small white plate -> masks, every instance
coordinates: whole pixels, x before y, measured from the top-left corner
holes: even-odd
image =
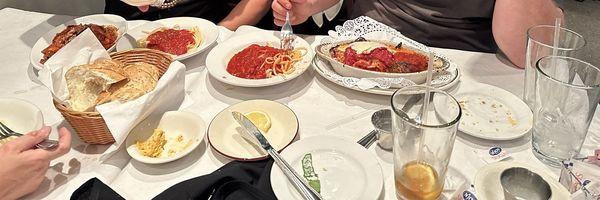
[[[243,130],[239,124],[235,120],[232,115],[232,111],[237,111],[245,114],[254,111],[261,111],[269,115],[271,122],[271,128],[263,135],[278,152],[285,148],[291,143],[298,133],[298,120],[294,112],[286,106],[277,102],[266,100],[249,100],[231,106],[225,109],[216,115],[211,122],[208,129],[208,140],[213,149],[227,157],[237,160],[245,161],[249,161],[265,159],[268,155],[259,145],[247,140],[242,136]]]
[[[380,165],[375,156],[365,148],[354,142],[347,141],[341,138],[330,136],[315,136],[300,140],[291,145],[280,154],[292,167],[296,172],[302,176],[303,172],[302,165],[302,159],[305,154],[311,153],[313,167],[320,181],[321,189],[321,196],[325,199],[355,200],[370,199],[377,199],[382,191],[383,185],[383,177]],[[278,199],[302,199],[300,195],[293,186],[277,165],[273,164],[270,175],[272,188]]]
[[[181,28],[185,28],[198,27],[202,36],[201,44],[196,48],[191,50],[184,54],[178,56],[172,55],[175,60],[183,60],[198,54],[204,51],[209,47],[218,39],[219,31],[216,25],[210,21],[204,19],[192,17],[175,17],[173,18],[168,18],[146,23],[128,31],[124,39],[120,40],[117,45],[117,51],[123,51],[135,48],[138,48],[137,40],[147,37],[149,33],[156,29],[162,27],[171,28],[178,26]]]
[[[480,169],[476,174],[474,183],[477,199],[482,200],[490,200],[503,199],[504,192],[500,182],[500,175],[505,170],[512,167],[520,167],[525,168],[539,175],[549,184],[552,194],[550,200],[570,199],[570,193],[553,177],[541,170],[522,163],[506,161],[499,162],[487,165]]]
[[[503,89],[482,83],[472,82],[461,84],[456,94],[453,95],[460,104],[462,110],[462,114],[458,128],[462,132],[475,137],[490,140],[512,140],[524,136],[532,129],[533,115],[529,107],[519,98],[513,94]],[[455,116],[445,113],[456,108],[447,107],[447,105],[452,105],[444,102],[437,102],[434,97],[434,104],[437,110],[441,115],[450,116]]]
[[[121,38],[127,31],[127,23],[125,19],[117,15],[105,14],[96,14],[82,17],[69,21],[64,24],[58,26],[46,33],[43,37],[39,38],[32,48],[30,54],[30,61],[35,69],[41,70],[45,66],[39,62],[43,58],[42,50],[50,45],[55,35],[64,30],[68,25],[81,24],[89,24],[91,23],[99,25],[111,25],[117,27],[118,31],[118,37],[114,45],[110,47],[107,51],[112,51]]]
[[[274,31],[259,31],[236,36],[219,44],[211,50],[207,57],[206,64],[208,70],[211,76],[222,82],[232,85],[244,87],[263,87],[283,83],[298,77],[308,69],[315,54],[313,49],[308,42],[298,36],[294,41],[292,45],[296,48],[305,48],[308,52],[303,56],[302,60],[294,64],[295,69],[293,73],[283,76],[278,76],[262,79],[247,79],[234,76],[229,73],[226,69],[230,59],[236,54],[252,44],[266,45],[270,45],[274,47],[280,47],[280,38],[276,36]]]
[[[151,164],[157,164],[170,162],[179,159],[193,151],[201,142],[204,137],[206,126],[203,120],[197,115],[191,112],[179,111],[171,111],[164,113],[157,127],[152,126],[148,124],[141,123],[132,130],[126,140],[127,153],[134,159],[141,162]],[[191,143],[186,148],[172,156],[161,155],[161,157],[154,158],[141,155],[135,145],[136,141],[145,141],[151,136],[156,128],[161,128],[164,132],[166,138],[173,138],[182,135],[185,140],[189,140]]]
[[[32,131],[39,130],[44,124],[43,116],[42,113],[37,106],[27,101],[15,98],[0,98],[0,122],[4,123],[8,127],[12,130],[19,133],[25,134]]]

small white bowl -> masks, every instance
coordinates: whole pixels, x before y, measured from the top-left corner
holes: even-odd
[[[32,131],[39,130],[44,124],[43,115],[39,108],[33,104],[27,101],[15,98],[0,98],[0,122],[4,123],[8,127],[12,130],[20,133],[25,134]]]
[[[127,153],[134,159],[141,162],[149,164],[157,164],[170,162],[179,159],[193,151],[201,142],[204,137],[206,128],[205,122],[197,115],[191,112],[179,111],[172,111],[164,113],[157,127],[150,125],[152,123],[141,123],[132,130],[126,140]],[[165,133],[165,137],[173,136],[181,134],[185,140],[191,140],[191,143],[186,148],[172,156],[166,157],[161,156],[156,158],[144,156],[140,153],[135,145],[136,141],[145,141],[151,136],[155,128],[161,128]]]

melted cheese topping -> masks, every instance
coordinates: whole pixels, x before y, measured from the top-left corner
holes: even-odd
[[[357,52],[358,54],[367,53],[368,53],[374,49],[382,47],[387,47],[386,45],[378,42],[366,41],[356,41],[358,42],[353,42],[346,45],[340,45],[338,48],[339,51],[344,52],[347,47],[351,48]],[[390,50],[390,48],[387,49]]]

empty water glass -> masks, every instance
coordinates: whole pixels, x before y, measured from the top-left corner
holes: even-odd
[[[535,79],[535,63],[541,58],[550,55],[565,56],[573,57],[576,51],[582,48],[586,44],[583,36],[571,30],[561,27],[555,32],[555,26],[549,25],[537,25],[528,29],[527,34],[527,41],[525,75],[525,85],[523,97],[524,101],[528,104],[529,107],[533,109],[533,104],[535,100],[535,93],[534,89]],[[557,47],[555,50],[552,46],[556,40]],[[556,33],[558,37],[555,39],[554,36]]]
[[[536,66],[537,74],[536,72],[535,93],[536,97],[533,110],[534,116],[533,123],[534,125],[532,142],[534,155],[539,159],[545,163],[554,166],[561,166],[561,161],[571,159],[578,154],[587,134],[590,124],[600,99],[600,70],[589,63],[574,58],[558,56],[547,56],[538,61]]]

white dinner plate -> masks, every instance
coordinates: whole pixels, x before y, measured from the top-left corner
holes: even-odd
[[[146,23],[128,31],[124,39],[120,40],[117,45],[117,51],[123,51],[135,48],[140,48],[137,43],[137,40],[147,37],[149,33],[156,29],[162,27],[171,28],[178,26],[181,28],[185,28],[198,27],[202,38],[201,44],[196,48],[190,50],[186,53],[178,56],[172,55],[175,60],[182,60],[198,54],[204,51],[216,41],[219,35],[219,31],[216,25],[210,21],[204,19],[192,17],[176,17],[172,18],[168,18]]]
[[[298,141],[291,145],[280,154],[292,167],[301,176],[303,176],[302,159],[308,153],[312,154],[312,165],[319,179],[321,187],[321,196],[327,200],[335,199],[348,200],[376,199],[380,196],[383,186],[383,178],[381,167],[374,154],[358,144],[338,137],[321,135],[307,138]],[[272,188],[278,199],[285,199],[289,200],[296,199],[302,199],[300,195],[293,186],[277,165],[273,164],[270,175]]]
[[[81,24],[89,24],[91,23],[99,25],[110,25],[114,26],[118,28],[118,35],[117,42],[106,51],[110,51],[109,52],[113,50],[121,38],[127,31],[127,23],[125,19],[117,15],[105,14],[96,14],[82,17],[69,21],[56,27],[48,32],[43,36],[39,38],[32,48],[30,54],[30,61],[36,69],[40,70],[45,66],[39,62],[43,58],[42,50],[50,45],[52,41],[56,34],[64,30],[68,25]]]
[[[12,130],[24,134],[32,131],[39,130],[44,124],[43,115],[39,108],[33,104],[27,101],[15,98],[0,98],[0,121]]]
[[[200,144],[204,137],[206,128],[204,121],[197,115],[191,112],[179,111],[170,111],[163,114],[158,123],[158,126],[153,126],[152,123],[141,123],[132,130],[128,136],[125,142],[128,154],[134,159],[141,162],[151,164],[157,164],[170,162],[182,158],[190,153]],[[156,128],[163,129],[166,140],[173,140],[179,135],[183,135],[184,141],[191,142],[182,151],[178,152],[171,156],[165,155],[165,152],[159,157],[154,158],[145,156],[140,154],[135,144],[138,141],[145,141],[151,136]]]
[[[298,120],[294,112],[286,106],[277,102],[266,100],[249,100],[231,106],[225,109],[216,115],[211,122],[208,129],[208,139],[211,146],[215,150],[225,156],[236,160],[247,161],[259,160],[267,157],[269,155],[257,144],[255,144],[244,137],[242,128],[232,116],[232,111],[237,111],[244,114],[254,111],[260,111],[266,113],[269,117],[271,121],[271,128],[264,135],[269,142],[277,151],[281,151],[291,143],[298,133]]]
[[[313,66],[315,70],[320,75],[326,79],[340,86],[351,89],[356,91],[374,94],[391,96],[395,91],[399,89],[394,87],[386,88],[382,88],[376,87],[368,89],[362,89],[357,86],[352,84],[348,84],[348,82],[354,82],[349,80],[350,77],[343,77],[333,70],[333,68],[330,63],[319,56],[317,56],[313,62]],[[461,75],[460,68],[451,66],[445,70],[447,71],[440,72],[433,76],[433,86],[441,90],[445,90],[450,88],[458,83],[460,79]]]
[[[549,200],[555,200],[570,199],[570,193],[553,177],[541,170],[522,163],[507,161],[502,161],[495,163],[486,165],[478,171],[475,177],[474,185],[477,199],[482,200],[492,200],[503,199],[504,193],[500,181],[500,176],[503,171],[512,167],[520,167],[525,168],[539,175],[549,184],[552,194]]]
[[[491,140],[509,140],[521,137],[528,133],[532,127],[533,115],[529,107],[519,98],[513,94],[503,89],[486,84],[474,82],[468,82],[461,85],[456,94],[453,95],[460,104],[462,111],[462,115],[458,129],[467,134],[479,138]],[[447,105],[453,105],[445,102],[438,102],[434,97],[434,105],[441,116],[455,116],[445,113],[456,108],[447,107]]]
[[[220,81],[232,85],[246,87],[263,87],[282,83],[293,79],[299,76],[308,69],[315,54],[313,48],[303,39],[298,37],[294,40],[293,45],[296,48],[305,48],[307,51],[303,58],[294,65],[295,69],[292,73],[284,76],[278,76],[262,79],[249,79],[241,78],[231,75],[226,69],[230,59],[236,54],[252,44],[266,45],[270,45],[274,47],[279,47],[280,43],[279,37],[275,36],[276,33],[272,31],[259,31],[236,36],[219,44],[211,50],[207,57],[206,64],[208,70],[211,76]]]

